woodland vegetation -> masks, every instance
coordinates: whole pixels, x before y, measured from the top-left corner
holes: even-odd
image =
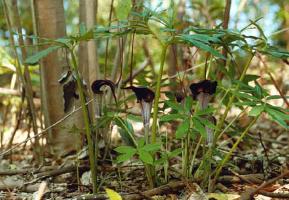
[[[92,0],[70,1],[66,0],[1,0],[0,11],[0,199],[109,199],[113,200],[146,199],[242,199],[289,199],[289,155],[289,103],[288,99],[289,85],[289,1],[285,0],[111,0],[104,1]]]

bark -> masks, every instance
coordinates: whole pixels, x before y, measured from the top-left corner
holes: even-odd
[[[92,41],[85,42],[81,42],[79,49],[79,66],[82,73],[83,77],[88,85],[89,87],[93,81],[97,79],[100,79],[100,72],[98,64],[97,53],[97,46],[95,40],[90,40]],[[92,28],[96,25],[97,7],[97,0],[80,0],[80,23],[84,24],[88,30]]]
[[[97,45],[96,41],[92,40],[91,41],[85,42],[81,42],[79,48],[79,66],[82,77],[85,81],[91,97],[93,96],[90,87],[93,82],[94,81],[101,78],[100,73],[100,71],[98,63]],[[93,28],[96,24],[97,11],[98,1],[96,0],[80,0],[79,8],[79,12],[80,24],[84,24],[87,29],[88,30]],[[90,118],[94,121],[95,106],[91,104],[89,107]]]
[[[45,57],[41,62],[41,74],[43,82],[43,88],[46,94],[43,98],[46,98],[49,121],[52,124],[64,117],[63,91],[61,86],[57,81],[61,77],[62,71],[68,64],[63,53],[64,50],[60,50],[52,53]],[[39,1],[35,1],[36,17],[38,31],[39,37],[50,38],[59,38],[66,35],[66,34],[63,1],[64,0],[43,0]],[[57,157],[76,149],[78,145],[80,145],[79,135],[70,133],[67,129],[72,126],[70,125],[76,123],[76,118],[70,118],[63,123],[63,124],[52,129],[52,133],[47,142],[53,152]],[[42,48],[48,48],[46,46]]]

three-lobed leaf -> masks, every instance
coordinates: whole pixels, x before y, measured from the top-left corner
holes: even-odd
[[[161,147],[161,143],[153,143],[151,144],[147,144],[145,145],[140,149],[148,152],[154,152],[160,150]]]
[[[153,164],[153,159],[152,155],[148,152],[144,150],[139,150],[139,152],[138,152],[140,160],[147,164]]]

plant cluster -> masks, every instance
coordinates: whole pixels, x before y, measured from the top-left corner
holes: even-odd
[[[113,149],[118,153],[117,162],[124,162],[134,157],[138,159],[144,164],[149,184],[152,188],[161,179],[157,177],[159,166],[164,173],[163,180],[168,181],[168,170],[170,166],[170,160],[180,154],[182,155],[182,176],[202,181],[204,187],[212,188],[222,169],[228,162],[237,146],[255,123],[262,113],[265,113],[284,128],[289,128],[285,121],[289,119],[288,110],[272,105],[267,101],[283,96],[271,96],[257,81],[259,76],[248,74],[248,69],[253,59],[259,54],[264,54],[280,59],[287,59],[289,56],[288,52],[280,50],[269,44],[268,40],[257,23],[259,19],[251,22],[241,30],[225,30],[218,26],[211,29],[207,28],[190,26],[181,30],[177,29],[175,7],[172,0],[168,9],[164,10],[152,9],[144,7],[138,12],[131,11],[123,0],[122,14],[118,22],[107,27],[98,26],[90,30],[81,27],[79,34],[53,40],[38,38],[43,42],[52,46],[28,58],[25,63],[34,64],[51,52],[64,47],[69,53],[71,60],[71,72],[81,100],[85,124],[94,189],[97,187],[96,176],[97,141],[98,135],[94,136],[96,130],[108,125],[112,122],[118,126],[121,135],[126,145]],[[76,48],[81,41],[98,40],[109,38],[119,38],[136,34],[147,35],[151,40],[156,39],[161,47],[160,66],[156,81],[150,84],[155,86],[153,90],[147,87],[131,85],[127,87],[120,84],[116,84],[109,80],[96,80],[91,87],[98,104],[97,119],[93,125],[89,119],[85,89],[77,64],[75,53]],[[189,87],[192,96],[180,96],[176,99],[174,94],[167,92],[167,97],[164,101],[160,100],[166,54],[168,47],[177,44],[193,46],[205,52],[208,67],[205,73],[205,79],[197,83],[192,83]],[[143,138],[136,138],[131,122],[117,112],[112,112],[108,106],[101,100],[105,94],[101,89],[104,85],[109,86],[115,99],[117,107],[121,108],[125,100],[115,94],[115,90],[120,88],[133,90],[141,107],[145,133]],[[229,123],[225,123],[228,113],[232,107],[238,107],[244,112],[250,109],[251,122],[248,127],[241,131],[240,136],[228,153],[224,155],[218,151],[218,141],[226,130],[230,129],[236,118]],[[168,149],[168,138],[159,132],[158,127],[167,122],[179,124],[174,135],[180,145],[174,149]],[[243,34],[246,30],[253,27],[260,32],[260,37]],[[204,148],[200,164],[196,162],[197,155],[200,148]],[[235,58],[243,54],[244,66],[239,66]],[[208,104],[214,97],[218,103],[218,107],[214,107]],[[213,159],[216,154],[221,155],[222,160],[218,162]],[[224,48],[228,53],[226,57],[219,51]],[[223,80],[219,80],[216,74],[223,73]],[[153,107],[152,122],[150,126],[151,111]]]

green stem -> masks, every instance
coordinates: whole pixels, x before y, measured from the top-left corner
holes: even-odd
[[[248,126],[242,133],[241,135],[230,150],[226,155],[224,159],[222,161],[218,166],[216,170],[215,169],[214,183],[215,183],[217,179],[220,174],[222,169],[224,166],[228,161],[231,157],[233,152],[235,151],[238,145],[242,140],[244,136],[248,133],[249,129],[253,126],[259,117],[261,115],[258,115],[258,116],[254,118]]]
[[[199,140],[195,149],[194,152],[191,162],[189,170],[189,176],[192,177],[193,169],[194,165],[198,150],[201,144],[202,139],[202,135],[199,139]]]
[[[163,71],[165,60],[166,55],[167,45],[163,45],[165,46],[162,46],[161,61],[159,72],[157,79],[157,83],[155,91],[155,96],[153,110],[153,116],[152,129],[151,142],[154,143],[156,142],[157,124],[158,116],[158,105],[160,96],[160,92],[161,82]]]
[[[213,146],[215,146],[217,138],[219,137],[221,130],[221,129],[223,126],[226,118],[232,106],[235,99],[235,95],[236,93],[239,89],[239,84],[237,84],[236,88],[235,88],[233,93],[229,100],[228,104],[225,111],[216,127],[215,139],[214,140]],[[254,56],[254,54],[253,54],[246,64],[241,75],[239,79],[239,81],[242,81],[244,78],[246,74],[248,68]]]
[[[97,190],[97,186],[96,167],[96,163],[94,157],[94,151],[92,137],[92,132],[90,126],[89,116],[87,108],[85,104],[86,104],[86,102],[82,85],[82,82],[79,73],[76,58],[72,48],[71,50],[70,48],[70,52],[72,59],[72,67],[75,74],[78,88],[79,92],[82,109],[85,127],[86,134],[88,145],[89,158],[91,173],[93,188],[93,193],[96,194]]]

